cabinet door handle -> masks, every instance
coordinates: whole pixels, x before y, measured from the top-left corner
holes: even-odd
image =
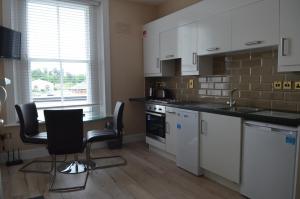
[[[193,57],[193,64],[196,65],[197,63],[197,53],[194,52],[192,55]]]
[[[173,58],[175,56],[172,54],[170,55],[166,55],[166,58]]]
[[[286,45],[288,42],[287,43],[288,39],[289,38],[286,38],[282,37],[281,40],[281,56],[287,56],[288,54],[286,51],[287,47],[286,49]]]
[[[166,122],[166,133],[169,134],[170,134],[170,126],[168,122]]]
[[[210,52],[215,51],[217,51],[221,48],[217,47],[213,47],[215,48],[211,48],[205,49]]]
[[[166,111],[166,113],[173,114],[177,113],[176,112],[170,111]]]
[[[253,41],[245,43],[246,46],[258,45],[263,43],[263,41]]]
[[[158,69],[160,66],[160,60],[161,59],[157,58],[157,63],[156,64],[158,65],[156,65]]]
[[[206,135],[207,133],[206,131],[205,133],[205,128],[204,124],[205,126],[205,121],[204,120],[200,120],[200,134]]]

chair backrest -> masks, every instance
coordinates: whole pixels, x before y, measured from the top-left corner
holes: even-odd
[[[31,136],[37,135],[39,132],[38,116],[37,109],[35,103],[26,103],[28,104],[16,105],[15,104],[15,108],[19,119],[20,125],[20,135],[21,139],[23,142],[27,142],[27,138]]]
[[[44,110],[46,128],[47,130],[48,146],[48,150],[51,155],[58,155],[67,154],[80,153],[84,150],[83,135],[83,109],[74,109],[72,110]]]
[[[118,101],[117,101],[115,106],[113,118],[113,128],[114,132],[118,135],[116,136],[120,136],[122,132],[123,128],[123,116],[124,104],[125,106],[124,102]]]

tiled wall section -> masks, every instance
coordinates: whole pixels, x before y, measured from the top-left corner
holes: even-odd
[[[206,97],[212,96],[221,97],[228,97],[230,89],[231,89],[230,76],[207,76],[205,77],[199,77],[198,79],[199,83],[199,87],[198,94],[202,96],[208,96]]]
[[[228,100],[228,91],[233,88],[237,88],[239,91],[234,94],[238,105],[265,108],[277,110],[296,111],[300,112],[300,91],[292,89],[290,90],[275,90],[273,87],[273,81],[283,81],[287,80],[292,81],[300,81],[300,73],[277,73],[277,50],[269,50],[265,51],[244,52],[237,54],[214,57],[214,75],[205,77],[199,76],[180,77],[180,76],[164,78],[146,78],[146,87],[150,86],[155,86],[156,82],[165,82],[166,88],[170,89],[172,94],[179,100],[192,101],[224,102]],[[194,89],[188,89],[188,82],[190,79],[194,79]]]
[[[300,112],[300,91],[292,89],[290,90],[275,90],[273,87],[273,81],[283,81],[287,80],[292,81],[300,81],[300,73],[277,73],[277,50],[270,50],[272,51],[258,52],[251,52],[235,55],[225,57],[226,70],[231,76],[231,80],[232,88],[236,88],[239,90],[236,96],[239,105],[244,105],[279,110],[296,111]]]

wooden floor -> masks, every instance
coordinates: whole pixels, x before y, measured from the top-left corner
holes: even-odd
[[[93,171],[90,173],[86,189],[82,191],[67,193],[56,193],[48,192],[49,180],[49,175],[37,174],[25,174],[18,171],[19,166],[9,168],[2,166],[3,178],[3,183],[5,199],[26,199],[37,196],[42,195],[46,198],[53,199],[100,199],[122,198],[131,199],[135,198],[140,199],[152,199],[156,198],[161,199],[232,199],[244,198],[239,194],[209,180],[203,177],[196,177],[176,167],[175,163],[147,150],[147,146],[143,143],[134,143],[127,145],[121,150],[110,151],[105,149],[98,150],[94,153],[98,155],[120,154],[127,159],[128,163],[125,166]],[[62,184],[67,185],[81,180],[82,176],[74,175],[62,175],[59,179]]]

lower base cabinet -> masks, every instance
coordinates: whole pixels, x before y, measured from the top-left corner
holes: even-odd
[[[221,115],[208,113],[200,113],[200,166],[205,169],[239,185],[240,181],[241,152],[241,140],[242,122],[241,118]]]

